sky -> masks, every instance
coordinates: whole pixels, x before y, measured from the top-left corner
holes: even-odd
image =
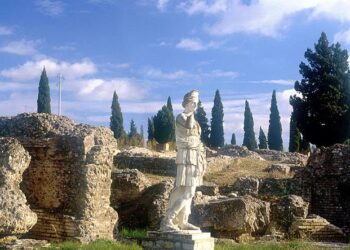
[[[321,33],[325,31],[330,42],[340,42],[343,48],[350,49],[350,1],[344,0],[199,0],[0,0],[0,116],[11,116],[24,112],[35,112],[39,79],[44,65],[50,81],[52,113],[58,113],[58,73],[62,74],[62,114],[82,123],[109,126],[113,91],[117,92],[124,118],[124,127],[128,132],[131,118],[147,132],[147,118],[156,114],[171,96],[175,114],[182,111],[181,102],[185,93],[193,89],[199,90],[202,103],[210,121],[215,91],[219,88],[224,108],[225,143],[230,143],[231,133],[236,133],[237,144],[242,144],[243,136],[244,102],[248,99],[253,116],[256,138],[261,127],[267,135],[272,91],[276,89],[278,106],[281,117],[284,148],[288,150],[290,112],[289,97],[294,94],[294,82],[301,79],[299,65],[307,48],[313,48]]]

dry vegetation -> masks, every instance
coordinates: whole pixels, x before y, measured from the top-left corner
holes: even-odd
[[[229,185],[234,183],[238,177],[250,176],[254,177],[265,178],[284,178],[286,177],[276,174],[270,174],[264,170],[273,163],[278,163],[274,162],[249,158],[237,158],[232,161],[232,163],[218,171],[208,173],[203,177],[206,182],[214,183],[218,185]]]

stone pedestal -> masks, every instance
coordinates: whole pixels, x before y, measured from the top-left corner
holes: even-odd
[[[148,231],[148,238],[142,241],[142,246],[143,250],[214,250],[214,238],[210,237],[210,233],[198,231],[190,230],[189,231],[173,232],[168,232]]]

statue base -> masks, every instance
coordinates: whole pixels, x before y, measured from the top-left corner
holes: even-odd
[[[202,232],[199,230],[185,230],[183,231],[172,231],[168,232],[150,231],[148,233],[148,237],[142,241],[142,249],[145,250],[214,250],[214,238],[212,238],[208,232]]]

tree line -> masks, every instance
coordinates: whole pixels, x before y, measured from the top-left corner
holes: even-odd
[[[317,146],[328,146],[338,143],[350,144],[350,75],[347,50],[341,48],[340,43],[330,44],[325,33],[323,31],[318,42],[314,44],[314,50],[308,48],[304,55],[307,62],[300,62],[299,71],[302,77],[301,81],[296,81],[294,87],[298,94],[290,97],[290,103],[293,108],[290,119],[289,152],[308,152],[311,143]],[[282,129],[279,112],[277,107],[276,90],[272,94],[270,110],[269,124],[267,138],[261,126],[259,130],[258,143],[255,136],[253,115],[250,109],[248,99],[245,103],[244,120],[244,132],[243,145],[251,150],[258,149],[264,149],[283,150]],[[224,131],[223,124],[224,112],[219,90],[216,90],[211,115],[210,125],[200,100],[195,116],[201,127],[202,131],[201,139],[204,144],[214,148],[224,146]],[[175,141],[175,120],[170,96],[166,104],[158,111],[156,115],[148,118],[148,141],[155,141],[161,144]],[[122,144],[140,146],[144,146],[144,134],[142,125],[138,133],[134,120],[131,119],[129,133],[125,132],[123,125],[123,118],[116,92],[114,92],[111,109],[110,126],[115,138]],[[45,68],[44,68],[40,77],[37,107],[38,113],[51,113],[49,83]],[[231,139],[231,144],[236,144],[236,137],[233,132]]]

